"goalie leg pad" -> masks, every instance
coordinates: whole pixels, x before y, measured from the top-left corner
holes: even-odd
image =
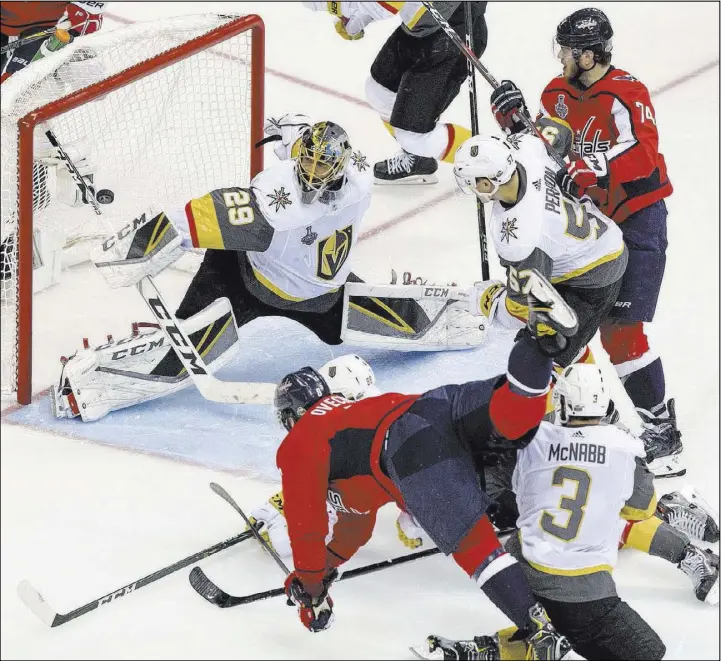
[[[93,261],[113,289],[137,284],[142,278],[155,276],[180,258],[184,253],[182,246],[182,238],[166,215],[162,212],[154,216],[143,214],[124,227],[116,234],[106,239],[91,255]]]
[[[444,300],[416,300],[412,298],[415,287],[395,287],[396,292],[382,297],[372,295],[377,289],[374,285],[359,283],[346,283],[344,290],[343,325],[340,338],[345,342],[378,348],[405,351],[436,351],[474,348],[483,344],[489,323],[483,316],[474,316],[469,313],[468,301]]]
[[[94,349],[82,349],[64,363],[58,386],[52,388],[51,403],[55,417],[80,417],[86,422],[97,420],[110,412],[147,401],[176,392],[192,383],[164,333],[153,324],[146,324],[150,332],[134,332],[132,336],[115,342],[111,341]],[[229,300],[222,297],[189,319],[179,322],[213,372],[225,365],[236,355],[239,346],[236,323]]]

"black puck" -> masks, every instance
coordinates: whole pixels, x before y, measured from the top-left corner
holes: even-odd
[[[108,189],[103,189],[97,192],[96,197],[98,203],[103,204],[111,204],[114,200],[114,192]]]

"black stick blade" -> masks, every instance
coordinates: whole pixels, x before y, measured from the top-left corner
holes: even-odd
[[[192,570],[189,575],[189,581],[194,590],[201,596],[209,602],[223,608],[230,606],[231,596],[216,585],[206,576],[200,567],[196,566]]]

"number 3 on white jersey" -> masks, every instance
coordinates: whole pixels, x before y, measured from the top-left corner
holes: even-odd
[[[583,519],[591,485],[591,476],[585,471],[576,467],[566,466],[560,466],[553,472],[552,485],[563,487],[567,480],[575,483],[576,487],[573,497],[562,496],[558,507],[569,512],[568,522],[564,525],[558,525],[554,515],[544,509],[540,521],[540,527],[546,532],[566,542],[570,542],[578,536]]]

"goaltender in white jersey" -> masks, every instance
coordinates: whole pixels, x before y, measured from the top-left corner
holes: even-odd
[[[468,313],[468,301],[444,300],[440,311],[409,297],[409,288],[398,286],[390,294],[379,294],[351,272],[351,256],[359,235],[359,227],[371,201],[372,176],[364,155],[352,149],[346,132],[334,122],[311,123],[306,115],[291,114],[266,122],[264,142],[276,142],[275,152],[280,161],[257,175],[248,186],[221,187],[176,208],[146,212],[104,243],[92,258],[112,287],[131,286],[162,271],[190,248],[207,248],[203,262],[175,313],[189,337],[213,372],[228,362],[239,349],[237,328],[261,316],[285,316],[307,327],[324,343],[335,346],[345,340],[401,350],[465,349],[482,343],[487,324]],[[63,364],[63,370],[52,400],[57,417],[81,416],[84,421],[96,420],[109,412],[173,392],[190,383],[186,372],[163,332],[153,324],[135,325],[133,336],[91,349],[88,344]]]
[[[550,280],[579,318],[579,330],[555,361],[563,367],[582,356],[584,349],[615,302],[629,256],[620,229],[597,209],[588,197],[579,201],[562,197],[555,181],[556,164],[547,151],[550,147],[543,139],[529,134],[517,134],[505,139],[490,135],[472,137],[461,146],[456,155],[454,173],[462,191],[474,194],[484,202],[493,202],[490,231],[494,247],[508,275],[505,287],[498,280],[478,284],[477,288],[480,310],[488,317],[510,327],[521,327],[528,315],[525,297],[529,274],[534,267]],[[555,135],[558,148],[570,147],[570,134],[568,128],[547,118],[541,118],[540,125],[546,135]],[[564,341],[549,329],[548,342]]]

